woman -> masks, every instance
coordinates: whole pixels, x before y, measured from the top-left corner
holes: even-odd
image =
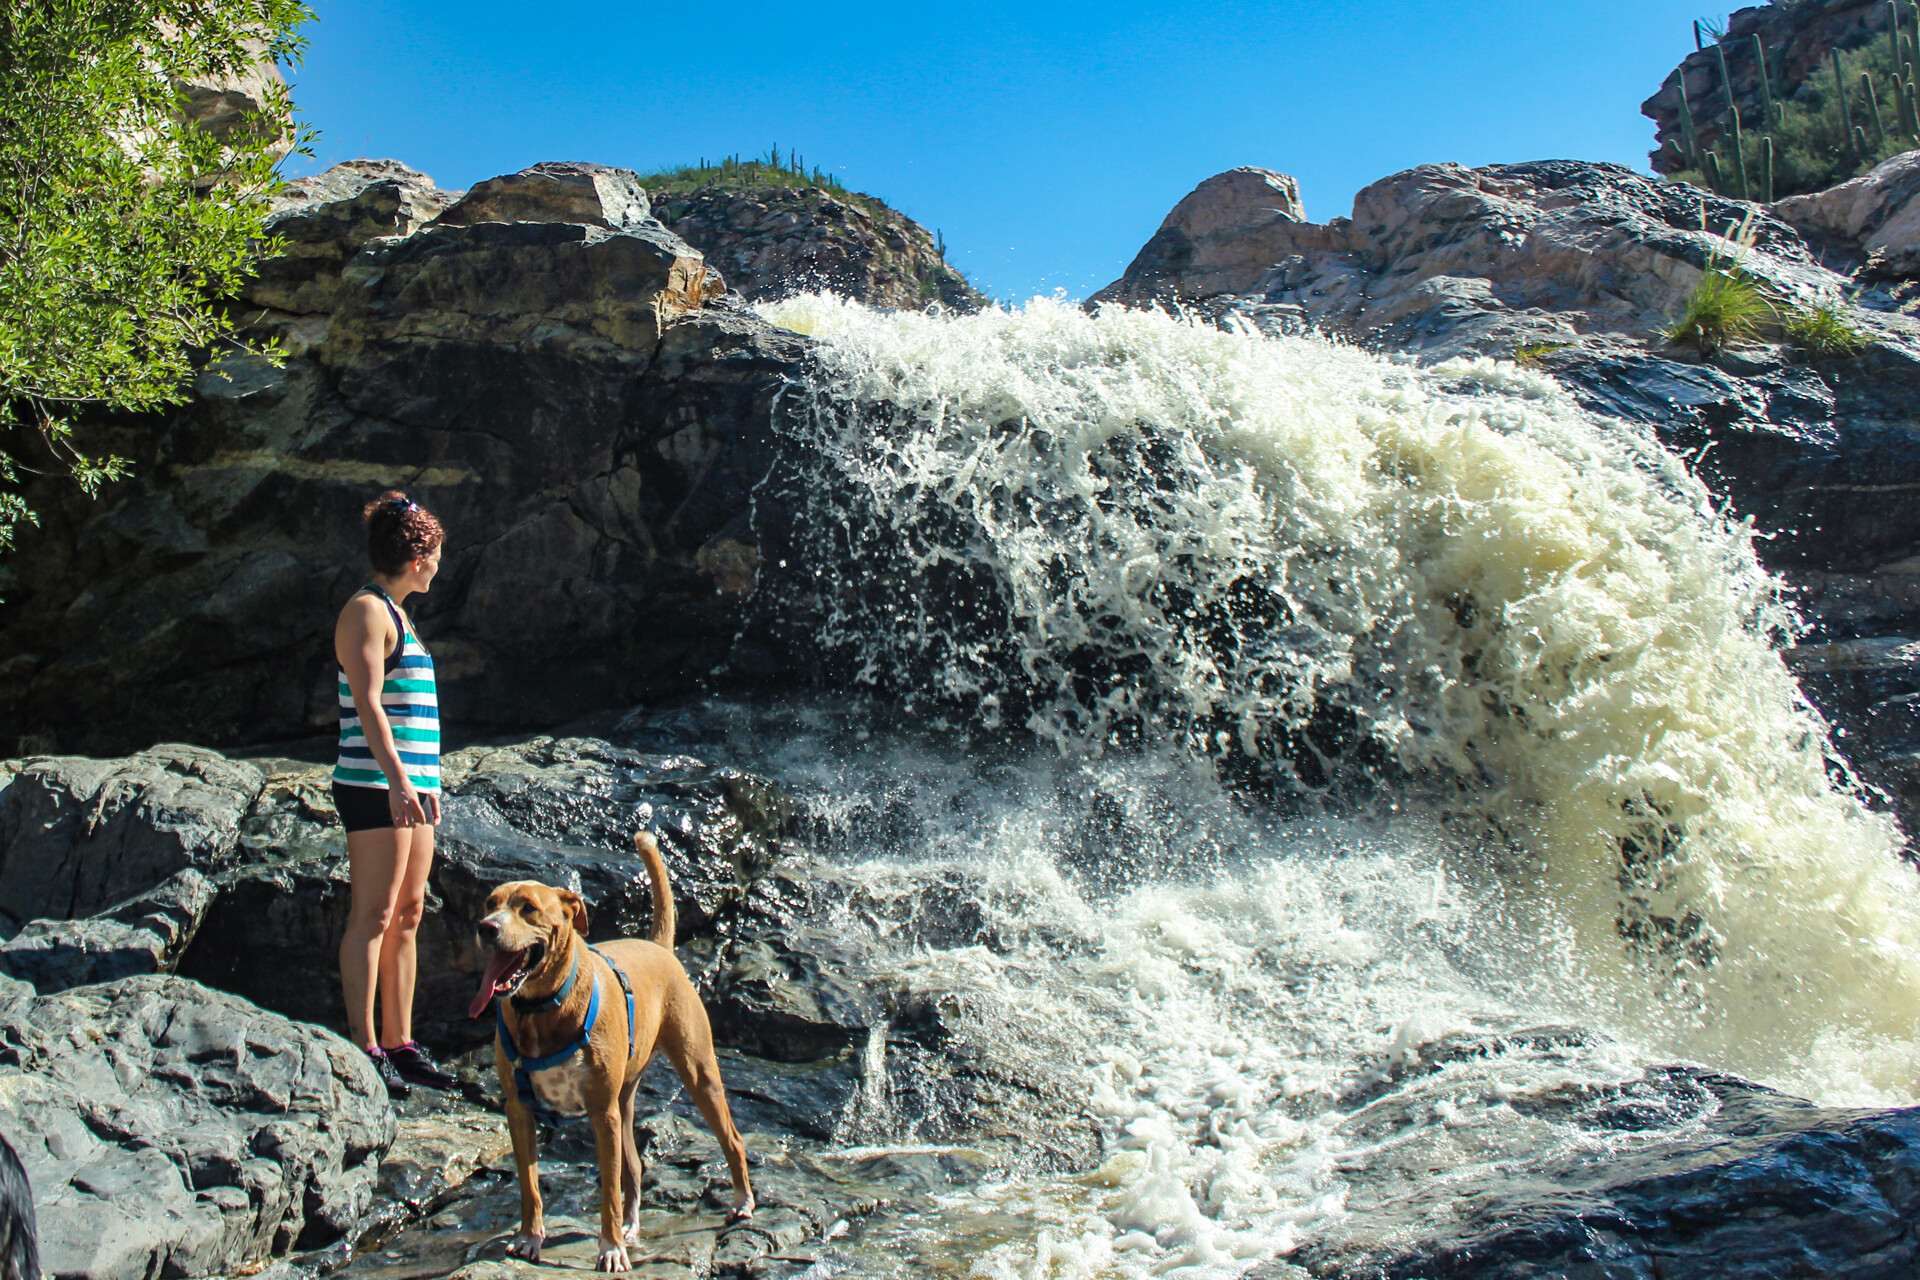
[[[351,1034],[372,1060],[394,1098],[410,1094],[409,1081],[444,1090],[457,1082],[412,1039],[411,1014],[416,972],[416,944],[440,811],[438,715],[433,663],[398,607],[410,594],[427,591],[439,567],[444,530],[432,515],[397,491],[388,493],[364,509],[373,579],[346,604],[336,625],[335,645],[339,668],[340,742],[331,792],[347,835],[353,904],[338,958]],[[376,1038],[373,1028],[376,986],[381,994],[381,1034]]]

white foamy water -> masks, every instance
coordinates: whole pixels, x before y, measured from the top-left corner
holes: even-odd
[[[1322,341],[1227,333],[1146,313],[1087,314],[1047,302],[965,318],[888,314],[817,296],[767,307],[769,318],[821,339],[820,372],[798,415],[821,459],[812,516],[863,576],[798,565],[795,609],[841,674],[902,693],[929,713],[1030,731],[1109,794],[1168,875],[1129,874],[1103,886],[1072,783],[996,787],[992,800],[951,808],[948,847],[892,850],[865,873],[910,884],[945,857],[976,868],[1009,942],[998,949],[924,947],[896,977],[978,1003],[982,1043],[1013,1044],[1077,1073],[1105,1161],[1074,1184],[1043,1176],[969,1190],[944,1209],[934,1236],[964,1240],[980,1221],[979,1248],[920,1242],[929,1268],[988,1275],[1231,1274],[1341,1220],[1353,1194],[1390,1198],[1420,1183],[1401,1163],[1468,1166],[1602,1140],[1518,1103],[1570,1083],[1609,1088],[1678,1056],[1834,1104],[1907,1103],[1920,1073],[1920,897],[1892,826],[1831,781],[1826,736],[1775,651],[1791,622],[1744,529],[1728,525],[1681,464],[1637,428],[1586,416],[1547,379],[1484,360],[1416,371]],[[1337,1103],[1362,1075],[1453,1032],[1505,1030],[1558,1019],[1611,1036],[1441,1067],[1416,1092],[1422,1113],[1371,1120]],[[1204,777],[1167,783],[1171,760],[1257,761],[1268,778],[1338,798],[1361,770],[1389,789],[1366,824],[1256,818],[1265,804]]]
[[[1016,1104],[1014,1122],[1039,1149],[1077,1128],[1093,1129],[1099,1153],[1084,1170],[1063,1174],[1053,1162],[953,1190],[931,1211],[869,1222],[820,1275],[1051,1277],[1178,1275],[1189,1280],[1231,1276],[1401,1199],[1426,1197],[1426,1209],[1389,1209],[1408,1222],[1446,1214],[1447,1196],[1429,1194],[1438,1169],[1452,1178],[1667,1142],[1706,1118],[1684,1108],[1658,1125],[1623,1132],[1529,1105],[1632,1086],[1653,1056],[1633,1043],[1559,1032],[1491,1054],[1442,1054],[1449,1038],[1593,1024],[1565,940],[1520,917],[1482,858],[1428,821],[1278,820],[1262,806],[1241,804],[1187,755],[1131,751],[1075,761],[1041,749],[973,755],[884,730],[854,739],[837,704],[753,762],[784,780],[826,831],[816,843],[857,891],[827,921],[838,934],[874,937],[878,968],[853,975],[938,1005],[955,1053],[986,1079],[1063,1080],[1062,1096]],[[945,1117],[885,1116],[874,1038],[863,1049],[865,1087],[849,1102],[847,1161],[923,1150]],[[959,884],[975,938],[942,939]]]

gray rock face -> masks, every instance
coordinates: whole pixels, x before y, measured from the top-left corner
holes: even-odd
[[[1820,192],[1787,198],[1774,203],[1773,212],[1824,248],[1837,249],[1846,259],[1868,268],[1869,275],[1882,278],[1910,278],[1920,273],[1920,201],[1920,151],[1910,151],[1887,159],[1869,173]]]
[[[0,1123],[20,1152],[36,1191],[43,1262],[48,1274],[106,1280],[222,1274],[271,1252],[326,1244],[346,1231],[369,1207],[380,1158],[393,1138],[393,1115],[368,1061],[343,1040],[176,977],[138,977],[53,996],[0,996]]]
[[[0,607],[0,720],[46,749],[117,751],[176,737],[228,743],[291,738],[329,729],[336,715],[331,629],[339,606],[366,575],[360,508],[383,487],[401,487],[438,514],[449,533],[440,579],[411,607],[437,662],[444,714],[466,732],[552,723],[692,685],[729,655],[755,570],[758,532],[779,516],[751,499],[774,454],[771,403],[806,358],[807,341],[735,310],[703,308],[710,279],[701,255],[650,217],[622,172],[572,165],[531,169],[470,198],[466,213],[545,220],[436,222],[454,197],[391,162],[360,162],[307,181],[275,218],[288,252],[264,263],[244,303],[290,352],[285,368],[232,360],[208,368],[179,413],[101,428],[100,444],[134,460],[134,476],[87,505],[51,488],[34,498],[46,519],[22,544]],[[481,672],[518,671],[506,686]]]
[[[285,246],[279,254],[261,260],[247,292],[249,300],[291,315],[321,315],[342,304],[348,293],[339,279],[346,264],[369,241],[386,236],[408,236],[442,213],[458,194],[437,190],[428,176],[392,160],[352,160],[294,182],[276,201],[266,229]]]
[[[241,820],[264,783],[256,768],[196,747],[167,745],[121,760],[60,758],[26,761],[0,792],[0,909],[14,933],[25,922],[42,917],[62,920],[93,915],[123,900],[148,892],[182,871],[214,872],[234,863]]]
[[[1845,279],[1818,266],[1792,228],[1749,206],[1686,186],[1651,181],[1618,166],[1559,161],[1470,170],[1456,165],[1426,165],[1379,181],[1356,195],[1353,216],[1319,224],[1299,221],[1290,178],[1242,169],[1208,180],[1182,201],[1120,279],[1093,295],[1093,303],[1223,305],[1266,321],[1340,332],[1370,344],[1434,358],[1470,353],[1507,353],[1524,342],[1601,335],[1641,340],[1668,323],[1700,278],[1710,254],[1730,252],[1722,236],[1753,212],[1755,248],[1742,265],[1787,298],[1838,296]]]

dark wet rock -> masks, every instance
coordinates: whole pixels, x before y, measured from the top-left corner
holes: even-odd
[[[11,933],[29,920],[82,918],[154,889],[182,871],[217,872],[236,863],[240,821],[262,789],[263,777],[254,766],[199,748],[168,744],[119,760],[56,758],[23,761],[0,791],[0,910]]]
[[[212,880],[189,868],[157,888],[90,918],[78,920],[35,920],[0,948],[0,968],[44,995],[84,985],[137,975],[171,972],[191,942],[216,892]]]
[[[588,181],[598,214],[571,198],[489,197],[485,213],[542,220],[433,222],[453,198],[399,165],[362,162],[311,180],[276,217],[287,252],[264,263],[244,302],[250,321],[285,341],[285,367],[236,358],[207,368],[178,412],[99,424],[91,439],[133,461],[133,476],[86,503],[49,481],[31,496],[43,518],[9,561],[0,614],[0,720],[39,750],[122,751],[173,736],[228,744],[300,738],[330,728],[337,713],[331,631],[339,606],[365,578],[360,507],[383,487],[400,487],[435,511],[450,532],[434,591],[409,603],[437,663],[447,721],[472,734],[555,724],[600,708],[688,690],[729,656],[756,571],[759,537],[779,513],[752,500],[776,453],[772,400],[801,371],[809,343],[741,311],[707,309],[708,272],[700,253],[649,216],[610,222],[600,171]],[[519,189],[555,177],[529,170]]]
[[[1656,1277],[1896,1276],[1910,1274],[1920,1259],[1911,1223],[1920,1198],[1920,1111],[1857,1112],[1820,1108],[1743,1082],[1691,1068],[1669,1067],[1611,1089],[1581,1089],[1513,1104],[1547,1109],[1606,1140],[1531,1166],[1521,1178],[1505,1167],[1453,1179],[1443,1201],[1429,1195],[1381,1198],[1365,1182],[1391,1178],[1388,1167],[1361,1174],[1344,1227],[1289,1258],[1315,1276],[1360,1280],[1516,1280],[1567,1276]],[[1416,1141],[1404,1160],[1417,1164],[1438,1157],[1434,1143]],[[1277,1264],[1253,1275],[1296,1274]],[[1661,1134],[1641,1144],[1631,1137],[1642,1130]]]
[[[810,291],[830,291],[880,308],[917,310],[936,304],[956,310],[973,312],[988,303],[943,257],[943,250],[926,228],[874,198],[814,187],[738,189],[715,184],[682,194],[662,194],[655,200],[655,212],[670,229],[701,251],[732,287],[754,302]]]
[[[378,1162],[394,1135],[392,1112],[369,1062],[342,1039],[176,977],[147,975],[50,996],[0,996],[0,1123],[18,1149],[35,1185],[43,1261],[48,1273],[108,1280],[223,1274],[272,1253],[323,1245],[347,1232],[371,1206]]]
[[[702,997],[713,1017],[719,1042],[765,1058],[790,1062],[809,1062],[832,1056],[863,1042],[871,1029],[884,1026],[887,1014],[873,991],[847,974],[846,950],[828,931],[815,929],[781,938],[767,936],[728,941],[701,984]]]

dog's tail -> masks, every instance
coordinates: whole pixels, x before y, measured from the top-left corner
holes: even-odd
[[[650,878],[654,909],[651,941],[670,950],[674,948],[677,921],[675,907],[666,868],[655,839],[650,832],[641,831],[634,837],[636,849],[646,866]]]

